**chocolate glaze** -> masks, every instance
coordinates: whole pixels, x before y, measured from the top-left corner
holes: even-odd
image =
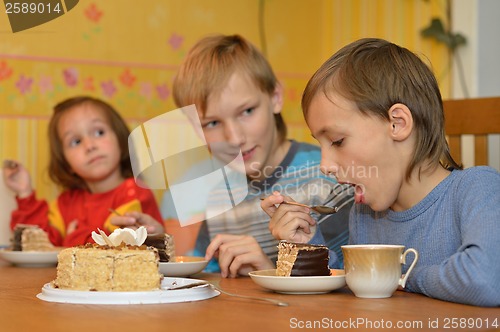
[[[152,246],[157,248],[158,249],[166,249],[165,236],[164,234],[157,234],[153,235],[148,235],[144,243],[149,246]]]
[[[328,266],[329,254],[327,247],[318,247],[312,250],[310,249],[301,248],[301,246],[298,246],[299,249],[296,260],[291,271],[291,276],[330,276],[330,270]]]
[[[12,250],[15,251],[22,251],[22,247],[21,240],[22,233],[26,227],[19,227],[19,226],[14,229],[12,241]]]
[[[165,234],[159,234],[155,235],[148,235],[144,243],[145,245],[150,246],[157,248],[160,259],[160,262],[169,262],[170,258],[170,257],[166,252],[166,238]]]

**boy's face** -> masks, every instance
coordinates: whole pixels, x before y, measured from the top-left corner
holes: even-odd
[[[282,102],[281,89],[277,89],[275,93],[271,96],[263,92],[249,79],[244,75],[236,73],[230,77],[226,86],[222,89],[220,94],[212,95],[208,98],[206,111],[204,115],[199,111],[203,131],[208,144],[222,142],[228,143],[231,148],[241,149],[247,176],[253,179],[261,180],[270,175],[274,167],[278,166],[286,153],[281,148],[275,123],[274,114],[281,112]]]
[[[313,136],[317,139],[321,146],[321,168],[323,172],[335,174],[339,182],[347,182],[356,184],[355,202],[368,204],[373,210],[378,211],[387,209],[396,201],[400,189],[405,178],[406,161],[401,160],[400,146],[395,142],[391,134],[392,126],[390,122],[377,117],[362,114],[354,103],[336,94],[330,95],[328,99],[323,93],[318,93],[311,102],[307,115],[306,120]]]

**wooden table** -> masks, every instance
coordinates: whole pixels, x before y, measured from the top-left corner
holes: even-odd
[[[23,268],[8,265],[0,261],[0,332],[44,331],[51,332],[106,331],[110,332],[195,331],[303,331],[385,331],[444,331],[500,330],[500,308],[484,308],[445,302],[428,298],[424,296],[397,291],[393,297],[386,299],[358,299],[346,288],[323,295],[289,295],[273,293],[262,288],[246,277],[220,280],[219,274],[198,274],[195,278],[218,281],[224,290],[244,295],[266,296],[289,302],[289,307],[279,307],[268,303],[231,297],[223,294],[208,300],[184,303],[136,305],[99,305],[65,304],[46,302],[35,298],[43,285],[55,278],[56,268]],[[460,329],[460,323],[467,325]],[[492,326],[495,321],[499,326]],[[455,322],[459,327],[453,328]]]

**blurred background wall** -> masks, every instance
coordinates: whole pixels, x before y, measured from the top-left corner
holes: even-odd
[[[287,121],[291,138],[313,142],[302,116],[300,105],[301,94],[308,79],[325,60],[343,45],[362,37],[380,37],[404,46],[428,59],[434,70],[445,98],[452,96],[453,82],[450,67],[450,53],[448,48],[434,39],[422,37],[421,30],[427,26],[433,17],[441,17],[446,25],[450,24],[446,15],[453,3],[446,0],[185,0],[105,0],[81,0],[73,9],[57,19],[24,31],[13,33],[4,10],[0,15],[0,159],[13,158],[25,164],[31,172],[38,196],[53,199],[58,189],[50,183],[46,171],[48,156],[46,128],[54,105],[61,100],[76,95],[87,94],[106,100],[119,110],[132,129],[142,122],[175,108],[171,95],[172,78],[188,49],[200,38],[210,33],[240,34],[249,39],[265,53],[285,88],[284,116]]]

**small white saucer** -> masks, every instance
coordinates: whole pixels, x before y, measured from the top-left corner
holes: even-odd
[[[279,293],[292,294],[320,294],[327,293],[346,286],[344,270],[331,269],[331,276],[314,276],[288,277],[276,276],[276,269],[249,272],[249,275],[256,284]]]
[[[57,256],[60,250],[60,248],[53,251],[13,251],[9,249],[0,249],[0,257],[6,261],[17,266],[22,267],[42,267],[55,266],[58,261]]]
[[[185,256],[176,256],[172,262],[159,262],[159,272],[163,274],[166,277],[184,277],[192,275],[200,272],[207,266],[208,262],[204,257]]]

